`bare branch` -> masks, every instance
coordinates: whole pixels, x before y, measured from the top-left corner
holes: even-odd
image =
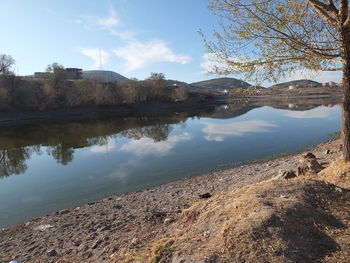
[[[329,14],[331,13],[335,12],[334,11],[330,6],[323,3],[317,0],[308,0],[315,9],[329,24],[335,26],[335,28],[338,24],[337,20]]]
[[[348,4],[348,0],[340,0],[339,9],[339,13],[340,25],[343,25],[346,21],[348,17],[348,13],[349,9]]]

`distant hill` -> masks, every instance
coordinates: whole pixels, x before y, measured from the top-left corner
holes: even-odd
[[[176,85],[181,87],[189,85],[185,82],[182,82],[182,81],[167,79],[169,80],[166,80],[169,86],[172,86]]]
[[[112,71],[100,70],[90,70],[88,71],[83,71],[82,76],[82,78],[90,79],[93,78],[99,78],[105,82],[121,82],[125,80],[127,80],[127,78],[117,73]]]
[[[244,81],[233,78],[223,77],[225,78],[219,78],[203,81],[192,83],[191,82],[190,87],[211,90],[226,89],[228,90],[238,88],[244,89],[248,88],[252,85]]]
[[[274,89],[278,89],[289,88],[289,86],[293,86],[296,88],[305,88],[320,87],[321,85],[321,83],[315,81],[304,79],[300,80],[291,81],[283,83],[282,83],[271,86],[270,88]]]

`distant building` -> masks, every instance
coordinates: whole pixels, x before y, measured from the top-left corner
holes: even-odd
[[[81,79],[82,71],[82,69],[76,68],[66,68],[65,70],[67,75],[67,79],[70,80],[74,80]],[[47,73],[48,75],[48,72],[34,72],[34,78],[44,78]]]
[[[323,82],[322,85],[324,87],[328,87],[326,86],[332,87],[338,85],[334,82]]]
[[[34,72],[34,78],[43,78],[45,76],[46,72]]]
[[[291,90],[295,89],[295,86],[293,85],[289,85],[288,89]]]
[[[107,83],[118,83],[128,79],[127,78],[117,73],[112,71],[100,70],[90,70],[88,71],[83,71],[81,76],[85,79],[90,79],[97,78]]]
[[[83,78],[82,77],[82,73],[83,73],[82,69],[76,68],[67,68],[65,69],[67,74],[67,79],[71,80],[75,80]]]

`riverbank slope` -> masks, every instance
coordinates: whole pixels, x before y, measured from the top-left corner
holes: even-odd
[[[208,263],[231,262],[265,262],[266,258],[262,254],[268,255],[270,262],[316,262],[314,260],[329,262],[346,262],[350,249],[345,244],[349,244],[350,200],[349,193],[346,189],[306,178],[299,178],[288,180],[266,181],[276,176],[280,169],[284,170],[297,169],[301,155],[295,155],[213,173],[119,196],[115,196],[79,207],[64,210],[15,226],[0,231],[0,257],[4,263],[16,258],[22,262],[121,262],[193,262]],[[305,251],[301,251],[306,244],[300,241],[294,242],[292,230],[298,235],[303,231],[309,231],[309,228],[285,228],[280,221],[281,215],[303,210],[305,213],[296,217],[290,216],[294,221],[287,221],[287,225],[299,223],[314,226],[311,232],[306,234],[305,240],[314,238],[322,240],[317,246],[321,246],[323,252],[318,252],[308,243],[308,248],[315,256],[307,258]],[[340,157],[340,142],[337,140],[324,143],[311,150],[324,167]],[[246,228],[239,232],[243,240],[238,239],[232,224],[240,218],[246,223]],[[254,236],[254,229],[264,229],[266,236]],[[218,238],[223,232],[227,242],[225,246],[217,242]],[[224,257],[234,250],[237,255],[236,261]],[[295,209],[302,199],[306,205],[302,210]],[[323,199],[328,206],[318,207],[317,203]],[[263,200],[270,209],[256,205]],[[255,210],[255,214],[247,216],[244,214]],[[279,243],[268,243],[279,239]],[[254,255],[246,251],[257,251]],[[342,201],[335,205],[334,200]],[[328,220],[328,226],[322,223]],[[311,222],[298,221],[306,219]],[[319,217],[313,219],[318,212]],[[310,196],[309,201],[304,198]],[[275,202],[273,196],[279,201]]]

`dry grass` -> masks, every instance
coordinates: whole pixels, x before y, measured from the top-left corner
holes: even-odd
[[[191,207],[184,211],[179,219],[165,235],[172,235],[173,239],[163,239],[155,243],[151,249],[150,257],[142,263],[198,262],[203,263],[267,262],[271,263],[290,262],[347,262],[342,260],[348,258],[350,249],[348,245],[350,241],[349,230],[346,218],[350,219],[350,213],[348,205],[350,201],[350,195],[348,191],[338,191],[335,186],[321,181],[299,178],[289,180],[271,180],[248,186],[212,197],[208,200],[195,203]],[[128,262],[141,262],[136,260]]]
[[[325,169],[319,173],[317,174],[317,178],[336,185],[341,188],[350,189],[350,162],[344,162],[343,160],[339,160],[337,161],[332,163]]]

